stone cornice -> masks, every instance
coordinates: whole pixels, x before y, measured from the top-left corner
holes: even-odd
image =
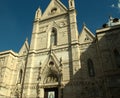
[[[118,26],[115,26],[103,28],[96,30],[96,32],[97,34],[108,31],[115,30],[120,28],[120,25],[116,25]]]
[[[9,50],[7,51],[0,52],[0,55],[4,55],[11,54],[16,57],[20,56],[18,54],[18,53],[13,52],[15,51]]]
[[[39,21],[39,22],[45,22],[43,21],[54,20],[56,18],[60,17],[64,15],[68,15],[68,13],[64,13],[57,15],[53,16],[40,20]],[[35,22],[34,23],[38,22],[38,21],[33,21]]]
[[[66,44],[67,45],[60,45],[54,46],[52,47],[52,51],[59,52],[64,51],[68,51],[69,47],[76,48],[76,45],[80,46],[79,45],[79,43],[74,43],[70,45]],[[50,50],[50,48],[43,48],[45,49],[35,50],[37,51],[33,50],[30,50],[29,54],[30,52],[30,54],[35,53],[33,54],[43,53],[43,55],[48,53]]]

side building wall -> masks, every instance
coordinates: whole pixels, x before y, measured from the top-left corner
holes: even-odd
[[[111,97],[118,98],[120,96],[119,92],[120,90],[120,86],[119,88],[120,82],[119,83],[120,75],[120,50],[119,52],[120,48],[120,31],[119,26],[114,26],[112,27],[105,28],[98,30],[97,31],[98,47],[101,58],[102,68],[104,74],[103,78],[104,76],[104,81],[106,89],[106,90],[105,94],[106,93],[108,98],[113,98]],[[108,29],[109,28],[111,29]],[[109,30],[106,30],[107,29]]]

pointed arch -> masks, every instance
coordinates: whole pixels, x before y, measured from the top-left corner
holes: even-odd
[[[51,32],[50,39],[51,45],[57,45],[57,29],[53,27]]]
[[[116,49],[115,48],[113,52],[115,53],[114,54],[115,60],[117,67],[119,67],[120,69],[120,54],[118,50]]]
[[[87,61],[88,73],[90,77],[94,77],[95,75],[94,65],[92,60],[89,58]]]
[[[19,77],[18,80],[19,78],[18,82],[20,85],[22,81],[23,71],[24,70],[20,69],[19,73]]]
[[[59,78],[59,74],[58,76],[59,72],[58,74],[57,70],[55,70],[54,66],[53,68],[54,63],[50,61],[49,66],[49,67],[45,76],[43,80],[43,83],[53,83],[58,82]]]

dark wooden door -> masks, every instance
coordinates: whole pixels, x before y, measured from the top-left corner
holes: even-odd
[[[45,94],[44,92],[44,98],[58,98],[58,88],[45,88],[44,90]]]

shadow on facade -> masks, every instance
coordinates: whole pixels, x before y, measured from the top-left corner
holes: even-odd
[[[120,29],[118,29],[115,33],[115,30],[111,33],[112,30],[109,30],[104,32],[100,32],[96,34],[96,38],[93,42],[89,42],[84,44],[79,45],[80,51],[80,58],[79,62],[80,64],[79,69],[77,69],[73,66],[75,66],[75,62],[73,65],[73,62],[69,62],[70,68],[70,80],[64,88],[62,92],[63,92],[63,98],[68,98],[66,97],[73,98],[119,98],[120,94],[119,95],[120,87],[120,81],[119,83],[120,75],[120,70],[118,66],[117,67],[117,63],[120,64],[120,50],[120,42],[119,40],[120,36],[119,31],[120,33]],[[72,61],[74,59],[72,55],[72,49],[70,46],[70,51],[69,55],[70,57],[70,61]],[[116,56],[114,50],[116,49],[116,51],[117,49]],[[68,39],[71,40],[71,38]],[[117,61],[115,60],[118,59]],[[109,28],[111,29],[113,28]]]

